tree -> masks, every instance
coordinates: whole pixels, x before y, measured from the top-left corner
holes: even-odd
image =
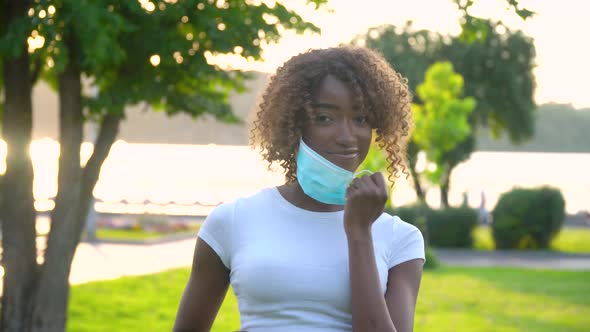
[[[35,281],[35,276],[38,272],[36,260],[35,235],[35,211],[33,205],[33,169],[28,153],[28,147],[31,139],[32,123],[31,79],[29,56],[26,46],[26,36],[16,33],[23,30],[23,18],[26,14],[29,5],[28,1],[2,1],[0,8],[0,31],[4,37],[9,31],[15,32],[12,40],[15,46],[12,52],[6,52],[1,55],[3,72],[4,90],[4,111],[2,125],[2,135],[9,148],[6,160],[6,171],[3,177],[2,191],[2,239],[3,253],[2,262],[6,270],[4,277],[4,293],[2,299],[2,312],[4,313],[0,319],[3,331],[15,331],[22,330],[24,318],[22,309],[28,304],[26,299],[32,298]]]
[[[483,41],[491,31],[486,23],[488,20],[473,16],[469,12],[476,0],[453,0],[462,14],[461,22],[462,31],[459,37],[459,39],[465,42],[472,43],[475,41]],[[533,11],[521,7],[518,0],[504,0],[510,9],[523,20],[525,20],[536,15]]]
[[[454,72],[452,64],[448,62],[437,62],[427,70],[424,82],[417,87],[418,95],[422,101],[422,105],[413,105],[415,127],[412,138],[417,145],[425,152],[428,160],[436,165],[436,169],[425,171],[429,180],[439,186],[446,181],[445,177],[448,173],[448,166],[444,158],[445,154],[452,150],[470,134],[471,130],[468,120],[469,115],[473,112],[476,103],[473,97],[460,98],[463,92],[463,78]],[[447,207],[443,200],[440,205]]]
[[[34,1],[1,0],[0,47],[6,96],[3,135],[8,145],[7,168],[3,189],[2,224],[5,274],[0,329],[4,331],[64,331],[69,288],[68,280],[72,259],[82,231],[93,191],[101,167],[115,139],[126,104],[148,103],[168,113],[187,112],[196,117],[209,114],[223,121],[237,121],[228,104],[228,94],[234,90],[242,90],[247,74],[237,71],[225,71],[207,62],[207,57],[219,53],[236,53],[251,59],[261,59],[261,42],[271,42],[279,39],[281,29],[318,31],[317,27],[305,21],[296,13],[279,3],[272,6],[240,0],[230,0],[217,2],[162,0],[149,1],[125,0],[80,1],[76,0]],[[43,263],[38,265],[35,241],[35,214],[32,191],[33,172],[28,150],[31,139],[31,87],[39,77],[49,82],[59,93],[60,127],[59,131],[60,149],[58,191],[51,217],[51,226]],[[82,125],[85,120],[97,121],[100,126],[93,153],[85,167],[80,167],[80,148],[83,136]],[[28,37],[44,41],[35,50],[28,50],[27,42]],[[93,87],[99,93],[91,95],[85,85]],[[319,7],[325,0],[308,1]]]
[[[440,188],[444,205],[448,205],[448,195],[452,170],[457,165],[468,158],[475,146],[475,133],[479,127],[490,127],[497,136],[506,131],[513,143],[517,144],[530,138],[533,133],[535,104],[533,98],[535,83],[532,71],[534,65],[535,51],[532,40],[519,31],[512,31],[499,22],[481,20],[480,25],[486,32],[484,40],[464,41],[461,36],[449,37],[424,30],[415,31],[412,27],[411,22],[400,28],[388,25],[371,29],[365,34],[354,39],[353,43],[363,43],[382,52],[388,61],[403,75],[408,78],[417,105],[423,102],[417,92],[417,87],[422,81],[427,68],[437,61],[450,61],[455,69],[464,79],[465,96],[474,97],[477,102],[476,108],[469,118],[470,125],[475,130],[453,149],[445,153],[443,157],[448,167]],[[418,198],[424,202],[424,189],[416,170],[417,155],[420,149],[413,139],[408,145],[408,163]]]
[[[482,21],[489,32],[485,40],[467,44],[456,39],[442,50],[443,59],[447,59],[453,63],[457,72],[462,75],[465,81],[465,95],[474,97],[477,101],[477,106],[469,120],[471,125],[474,129],[470,135],[453,149],[444,155],[445,161],[449,166],[446,182],[442,184],[441,192],[443,201],[448,205],[448,195],[452,171],[460,163],[468,159],[475,148],[475,137],[477,128],[490,128],[496,138],[505,132],[513,144],[520,144],[530,139],[534,133],[534,114],[536,107],[534,100],[534,93],[536,85],[533,73],[534,63],[536,53],[533,40],[520,31],[512,31],[501,23],[489,21]]]
[[[440,50],[444,45],[442,40],[443,35],[425,30],[413,30],[411,21],[408,21],[404,27],[400,28],[390,25],[386,25],[369,29],[367,33],[354,38],[351,43],[364,45],[373,49],[379,50],[390,64],[407,79],[410,90],[415,97],[415,101],[419,103],[419,96],[417,96],[417,86],[423,81],[426,71],[440,56]],[[419,201],[425,202],[425,191],[416,168],[418,153],[420,149],[414,141],[410,140],[407,147],[408,165],[416,194]]]

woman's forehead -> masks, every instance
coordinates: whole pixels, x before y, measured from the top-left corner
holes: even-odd
[[[337,102],[344,103],[348,103],[352,104],[353,100],[353,94],[349,84],[331,75],[328,75],[323,79],[317,87],[314,96],[314,102],[319,103],[333,103]]]

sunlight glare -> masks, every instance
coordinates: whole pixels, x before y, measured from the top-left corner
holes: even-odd
[[[179,53],[178,51],[174,53],[173,56],[175,60],[178,64],[181,64],[183,62],[183,58],[180,52]]]
[[[279,24],[279,20],[276,16],[266,13],[264,13],[263,16],[263,18],[266,23],[267,24],[272,25],[276,25],[278,22]]]
[[[216,7],[221,9],[224,8],[222,9],[227,9],[229,5],[229,3],[228,3],[224,0],[217,0]]]
[[[5,141],[1,139],[0,140],[0,175],[4,175],[6,171],[6,161],[7,149],[7,145]]]
[[[156,54],[150,57],[150,63],[155,67],[159,65],[160,63],[160,56]]]
[[[28,45],[28,49],[29,53],[33,52],[35,50],[43,47],[45,42],[45,38],[37,33],[38,32],[34,30],[32,34],[32,35],[27,38]]]
[[[36,201],[35,199],[34,205],[35,209],[40,212],[45,212],[53,210],[55,206],[55,202],[52,200],[41,200],[36,197],[38,196],[35,196]],[[52,195],[50,196],[55,196],[55,193]]]
[[[59,146],[58,142],[50,138],[44,138],[39,140],[35,140],[31,142],[29,150],[30,155],[33,162],[43,160],[47,160],[47,158],[59,158],[60,153]]]
[[[418,151],[416,166],[416,170],[418,173],[422,173],[426,169],[428,162],[426,157],[426,153],[424,151],[420,151],[419,153]]]
[[[36,232],[41,235],[46,235],[49,233],[50,229],[50,219],[46,217],[38,217],[37,220],[35,227],[36,228]]]
[[[92,155],[94,150],[94,146],[92,143],[88,142],[83,142],[81,146],[81,154],[80,156],[81,166],[85,166],[88,161]]]
[[[148,11],[149,12],[153,12],[155,9],[155,4],[151,2],[147,2],[145,6],[144,5],[144,9]]]
[[[151,2],[148,0],[138,0],[142,8],[149,12],[151,12],[155,10],[155,4]]]

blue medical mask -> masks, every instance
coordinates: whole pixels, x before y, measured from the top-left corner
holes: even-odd
[[[348,186],[355,176],[367,172],[373,174],[367,170],[356,173],[351,172],[336,165],[323,157],[308,146],[301,139],[297,156],[297,179],[305,194],[320,202],[327,204],[342,205],[346,205],[346,191]]]

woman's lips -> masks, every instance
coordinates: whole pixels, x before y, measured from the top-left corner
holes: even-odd
[[[347,159],[352,159],[357,157],[358,156],[358,152],[354,151],[356,152],[343,152],[333,153],[329,153],[330,155],[338,158]]]

